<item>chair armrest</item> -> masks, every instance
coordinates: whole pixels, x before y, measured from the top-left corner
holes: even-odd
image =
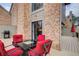
[[[43,46],[46,52],[48,51],[46,47],[48,45],[44,44],[44,46]]]
[[[7,52],[7,54],[8,56],[17,51],[19,49],[14,49],[16,50],[11,50],[13,51]]]
[[[12,46],[12,43],[11,45],[5,46],[5,48],[10,47],[8,46]]]

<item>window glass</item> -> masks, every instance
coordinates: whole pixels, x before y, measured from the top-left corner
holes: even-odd
[[[32,3],[32,12],[39,9],[43,7],[43,3]]]

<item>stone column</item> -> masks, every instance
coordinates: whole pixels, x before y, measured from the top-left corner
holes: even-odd
[[[51,39],[53,42],[52,47],[55,49],[60,50],[60,34],[61,36],[60,31],[60,6],[61,4],[56,3],[58,4],[54,3],[51,3],[53,4],[44,4],[44,12],[45,16],[44,23],[44,34],[46,35],[46,39]]]

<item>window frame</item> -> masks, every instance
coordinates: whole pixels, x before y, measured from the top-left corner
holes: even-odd
[[[35,12],[35,11],[42,9],[44,4],[43,3],[33,3],[31,4],[31,10],[32,12]],[[42,5],[38,7],[36,6],[36,7],[34,7],[34,5],[33,4],[43,4]],[[35,8],[35,9],[34,9]]]

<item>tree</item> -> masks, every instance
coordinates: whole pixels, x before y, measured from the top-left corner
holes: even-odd
[[[73,14],[72,19],[72,21],[73,25],[77,20],[77,16],[76,18]]]

